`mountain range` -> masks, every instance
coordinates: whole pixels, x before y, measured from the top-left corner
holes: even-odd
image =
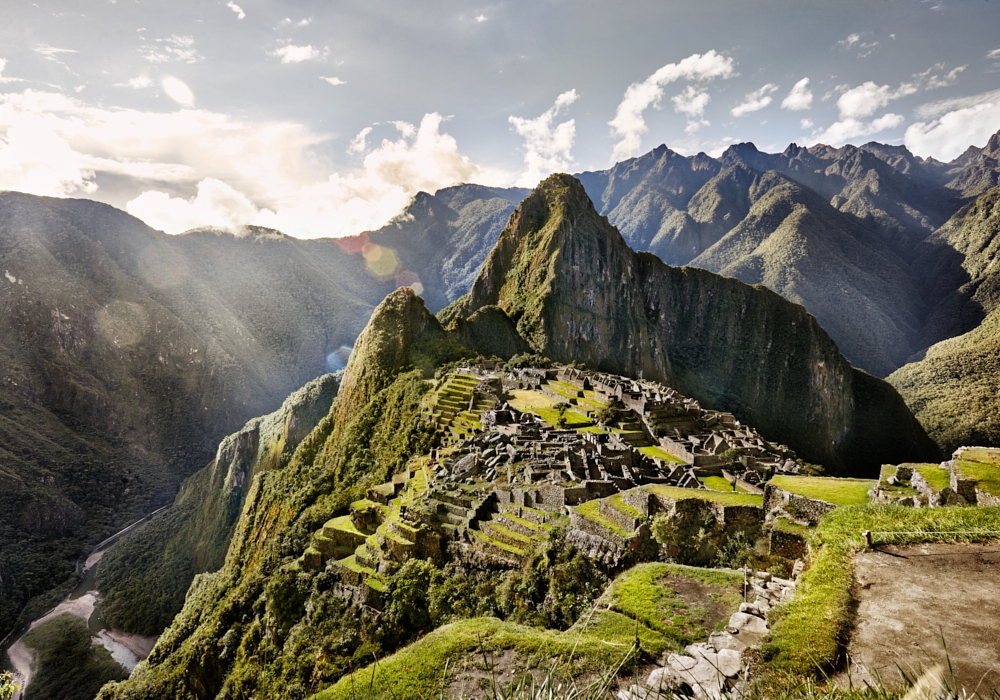
[[[92,202],[0,193],[0,358],[0,515],[0,631],[44,608],[72,582],[76,560],[92,544],[172,498],[182,480],[211,462],[219,441],[255,417],[275,411],[292,391],[328,370],[339,369],[377,304],[399,284],[418,288],[429,312],[440,312],[449,343],[506,356],[526,350],[668,381],[708,404],[734,411],[837,472],[863,469],[857,454],[869,462],[930,454],[934,449],[894,392],[876,377],[887,377],[941,449],[969,442],[995,442],[1000,431],[995,404],[996,283],[994,276],[1000,134],[948,164],[917,158],[900,146],[796,147],[765,155],[750,144],[734,145],[719,158],[682,156],[662,147],[603,171],[578,174],[579,184],[556,178],[566,204],[531,204],[516,213],[529,190],[462,185],[417,195],[406,211],[384,227],[349,239],[304,241],[250,226],[236,234],[205,229],[168,237],[120,211]],[[541,247],[514,245],[523,238]]]

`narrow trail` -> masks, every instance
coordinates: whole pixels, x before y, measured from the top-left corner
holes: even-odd
[[[59,604],[32,622],[10,647],[7,652],[12,666],[14,679],[22,688],[21,693],[15,693],[12,700],[20,700],[34,673],[35,654],[23,643],[24,634],[66,612],[89,623],[99,599],[99,592],[93,588],[80,592],[76,588]],[[138,660],[148,654],[152,647],[150,639],[127,634],[116,630],[102,630],[94,640],[105,646],[117,661],[127,668],[129,663],[133,667]],[[99,543],[84,560],[81,577],[88,573],[100,560],[109,547],[119,539],[170,507],[163,506],[136,521]],[[139,652],[144,652],[140,658]]]

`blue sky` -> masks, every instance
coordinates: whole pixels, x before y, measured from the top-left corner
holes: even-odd
[[[782,150],[788,144],[887,142],[906,145],[920,156],[951,160],[969,145],[981,146],[1000,125],[1000,3],[971,0],[815,2],[811,0],[606,2],[597,0],[546,0],[527,2],[278,2],[258,0],[29,2],[7,0],[0,9],[0,188],[59,196],[85,196],[112,203],[171,233],[202,225],[262,224],[301,236],[344,235],[379,226],[401,211],[414,193],[464,181],[531,186],[550,172],[597,169],[665,143],[679,152],[719,154],[730,142],[753,141],[764,151]]]

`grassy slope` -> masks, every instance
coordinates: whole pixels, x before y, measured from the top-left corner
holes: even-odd
[[[29,632],[24,638],[24,643],[38,655],[33,677],[27,693],[28,700],[91,700],[105,682],[127,678],[128,674],[111,656],[103,646],[92,644],[90,633],[84,621],[66,612]]]
[[[553,670],[558,677],[570,680],[617,667],[629,654],[637,634],[643,654],[654,658],[666,651],[678,651],[691,642],[703,640],[711,630],[703,626],[704,610],[688,604],[662,580],[667,576],[687,578],[704,585],[716,601],[735,612],[741,600],[738,589],[743,577],[734,572],[661,564],[644,564],[623,573],[609,587],[594,613],[564,632],[528,627],[489,618],[476,618],[446,625],[407,647],[344,678],[330,688],[314,696],[314,700],[395,699],[439,697],[444,672],[481,662],[484,650],[490,657],[512,649],[526,667]]]

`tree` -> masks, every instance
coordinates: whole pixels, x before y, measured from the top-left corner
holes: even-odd
[[[565,402],[559,402],[552,407],[558,411],[558,417],[556,425],[557,429],[564,429],[567,424],[566,413],[570,406],[571,405]]]
[[[2,672],[0,675],[0,700],[10,700],[15,692],[21,691],[20,685],[14,682],[12,675],[8,672]]]

